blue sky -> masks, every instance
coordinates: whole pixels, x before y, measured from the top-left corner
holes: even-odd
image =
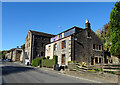
[[[65,2],[44,2],[46,3],[40,2],[30,2],[32,3],[26,2],[5,2],[3,3],[2,4],[2,50],[8,50],[12,48],[17,48],[15,47],[20,46],[25,43],[25,39],[29,29],[42,32],[53,34],[57,34],[70,28],[74,26],[79,26],[77,27],[85,28],[85,20],[88,18],[91,24],[91,27],[93,31],[97,31],[95,30],[102,28],[103,26],[104,25],[110,21],[110,14],[111,10],[114,6],[115,2],[69,2],[71,3]]]

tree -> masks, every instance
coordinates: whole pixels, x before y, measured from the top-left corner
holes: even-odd
[[[96,33],[103,41],[104,43],[104,49],[105,51],[109,51],[111,47],[110,36],[110,23],[109,22],[103,26],[103,28],[97,30]]]
[[[23,44],[22,46],[21,44],[21,49],[25,49],[25,44]]]
[[[7,51],[2,51],[2,58],[5,59],[5,54],[6,56]]]
[[[110,50],[111,54],[115,56],[119,56],[120,58],[120,1],[118,2],[116,2],[116,3],[112,10],[111,9],[110,20],[110,39],[112,43],[112,46]]]

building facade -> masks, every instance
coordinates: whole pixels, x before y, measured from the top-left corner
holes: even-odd
[[[6,56],[5,54],[6,59],[8,59],[12,60],[13,56],[13,50],[15,50],[15,48],[12,49],[7,51]]]
[[[96,32],[93,32],[90,26],[90,24],[87,18],[85,25],[85,29],[81,28],[75,26],[70,29],[67,30],[59,34],[54,37],[51,38],[51,42],[50,43],[46,45],[45,57],[49,56],[51,60],[55,54],[56,55],[58,56],[58,64],[61,65],[68,65],[68,61],[75,61],[84,62],[88,64],[89,65],[91,65],[102,64],[103,60],[104,53],[103,48],[103,41],[94,33]]]
[[[29,30],[29,31],[25,40],[25,52],[26,52],[29,59],[29,64],[32,64],[32,60],[37,57],[45,56],[45,45],[49,43],[50,43],[50,38],[55,36],[50,34],[40,32],[34,31]]]
[[[15,48],[13,51],[12,57],[12,61],[20,61],[20,57],[22,52],[22,49],[18,48]]]

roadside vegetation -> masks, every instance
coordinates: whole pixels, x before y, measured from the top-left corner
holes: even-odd
[[[104,44],[105,55],[109,57],[112,55],[120,59],[120,0],[118,3],[117,1],[115,5],[111,11],[110,16],[110,22],[108,22],[108,23],[104,25],[102,29],[98,29],[96,32],[97,35],[103,40]]]
[[[53,59],[49,59],[49,55],[47,58],[43,57],[33,59],[32,64],[32,65],[36,67],[39,66],[51,68],[53,68],[54,65],[58,63],[57,62],[58,58],[57,60],[58,56],[53,56]]]

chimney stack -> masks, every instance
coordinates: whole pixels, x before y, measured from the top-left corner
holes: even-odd
[[[16,47],[19,48],[19,46]]]
[[[90,28],[88,29],[92,28],[90,26],[89,20],[87,19],[86,19],[85,28]]]

